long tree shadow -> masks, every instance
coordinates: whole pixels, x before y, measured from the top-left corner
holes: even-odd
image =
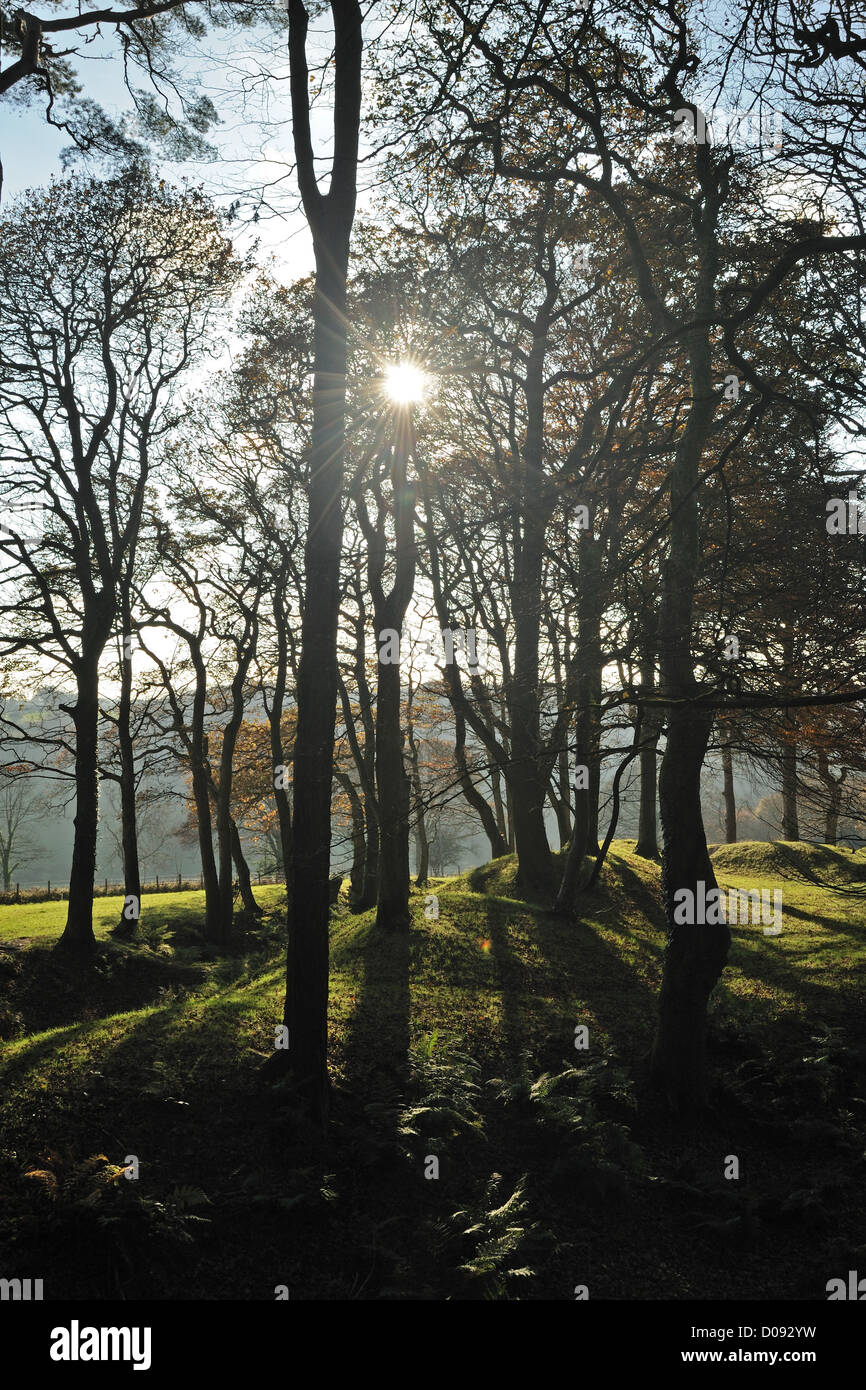
[[[6,1066],[32,1097],[23,1113],[8,1101],[21,1166],[52,1149],[67,1168],[101,1152],[114,1164],[126,1164],[132,1155],[140,1164],[140,1182],[119,1184],[124,1200],[113,1246],[110,1240],[101,1253],[122,1268],[127,1297],[183,1297],[190,1278],[205,1297],[220,1287],[224,1296],[271,1297],[275,1280],[262,1275],[261,1261],[269,1250],[278,1273],[290,1272],[302,1234],[293,1202],[300,1190],[308,1206],[318,1180],[310,1167],[318,1157],[308,1129],[293,1134],[282,1120],[277,1131],[274,1094],[257,1083],[260,1057],[273,1041],[272,1019],[277,1016],[281,970],[271,967],[226,993],[172,1000],[146,1014],[114,1016],[36,1039]],[[163,1213],[161,1231],[171,1230],[178,1201],[196,1200],[204,1193],[196,1210],[202,1218],[165,1268],[126,1267],[124,1251],[148,1212]],[[80,1274],[97,1297],[111,1297],[88,1249],[54,1262],[54,1289],[73,1288]],[[78,1209],[65,1205],[60,1215],[69,1227]],[[51,1072],[40,1075],[43,1062],[55,1062]],[[298,1171],[305,1163],[313,1176],[304,1178]],[[103,1207],[99,1206],[91,1213],[97,1222]]]
[[[655,1016],[655,989],[660,977],[664,913],[658,900],[643,878],[617,856],[615,892],[606,880],[581,898],[581,919],[573,922],[546,911],[535,911],[531,932],[542,962],[528,979],[515,958],[507,911],[490,906],[490,933],[500,965],[509,1053],[514,1057],[531,1043],[540,1044],[551,1062],[555,1053],[574,1056],[576,1027],[592,1022],[600,1026],[623,1056],[648,1048]],[[528,1035],[531,1021],[534,1038]]]
[[[555,1032],[561,1033],[564,1045],[574,1048],[574,1028],[580,1025],[597,1022],[609,1037],[618,1053],[633,1060],[647,1051],[653,1031],[657,995],[650,982],[611,944],[600,935],[597,922],[589,921],[570,922],[547,915],[538,922],[538,941],[550,964],[556,983],[555,1002],[548,1012]],[[646,963],[650,977],[660,975],[660,968],[650,956]],[[660,946],[653,954],[657,961]]]
[[[406,1085],[409,1042],[410,966],[413,933],[387,933],[371,924],[355,936],[351,952],[341,951],[336,961],[340,968],[355,969],[353,1008],[343,1034],[343,1072],[346,1090],[355,1101],[363,1103],[387,1091],[403,1092]]]
[[[519,960],[514,948],[510,927],[513,913],[504,903],[489,900],[486,905],[486,929],[496,970],[502,1005],[503,1051],[510,1064],[516,1068],[530,1044],[532,1006],[526,1001],[527,969]]]
[[[840,989],[838,981],[830,977],[829,972],[822,977],[799,967],[798,961],[792,961],[778,950],[766,950],[752,935],[754,928],[736,927],[732,929],[732,957],[728,963],[736,967],[744,978],[764,987],[780,991],[801,1002],[807,1014],[814,1019],[843,1017],[850,1028],[853,1019],[861,1017],[857,1012],[856,983],[852,971],[851,990]],[[759,1031],[776,1026],[779,1021],[778,1002],[775,996],[763,994],[758,997],[750,995],[747,1002],[751,1028]],[[743,1005],[731,982],[722,977],[722,987],[734,1007]],[[802,1027],[799,1014],[795,1014],[797,1026]]]
[[[798,907],[785,903],[783,898],[783,915],[789,915],[807,922],[811,921],[820,928],[850,936],[853,942],[866,943],[866,925],[852,923],[849,918],[832,916],[825,911],[812,911],[805,907]]]

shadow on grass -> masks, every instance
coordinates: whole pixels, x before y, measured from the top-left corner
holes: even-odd
[[[355,983],[354,1006],[347,1022],[343,1047],[345,1083],[355,1100],[362,1102],[383,1089],[405,1090],[409,1040],[409,1019],[410,997],[409,980],[411,948],[414,928],[407,933],[390,933],[377,928],[371,923],[358,934],[355,943],[360,952],[360,971]]]
[[[253,1070],[252,1047],[264,1053],[270,1041],[264,1030],[260,1039],[237,1024],[276,988],[273,969],[228,993],[172,1000],[142,1011],[119,1012],[90,1022],[81,1022],[28,1039],[7,1056],[3,1070],[8,1084],[35,1084],[49,1062],[61,1060],[78,1072],[77,1083],[86,1087],[88,1077],[96,1074],[105,1085],[142,1094],[155,1070],[168,1076],[166,1058],[171,1058],[179,1096],[197,1082],[198,1072],[210,1087],[237,1077],[239,1085],[247,1068]]]
[[[654,925],[663,926],[665,918],[659,902],[643,879],[617,856],[616,870],[625,880],[623,889],[613,893],[605,883],[580,899],[581,920],[569,921],[544,910],[527,911],[520,902],[486,898],[487,925],[502,996],[503,1052],[514,1065],[524,1053],[543,1053],[546,1065],[563,1059],[574,1060],[575,1027],[592,1021],[601,1027],[622,1055],[647,1050],[653,1029],[662,944],[651,939],[644,930],[632,933],[629,926],[636,920],[635,904]],[[634,943],[635,961],[626,959],[620,946],[604,939],[603,931],[623,932],[625,948]],[[643,978],[635,965],[642,958],[652,979]],[[483,870],[472,876],[478,882],[489,881]]]
[[[732,951],[729,963],[737,968],[744,979],[788,995],[790,999],[801,1005],[814,1020],[844,1018],[851,1029],[852,1019],[863,1016],[856,1006],[862,995],[852,968],[849,987],[828,969],[815,972],[802,969],[803,959],[811,954],[806,948],[795,961],[783,953],[784,934],[770,950],[761,939],[753,936],[755,928],[732,928]],[[725,1000],[736,1010],[747,1009],[749,1030],[758,1033],[778,1026],[780,1005],[785,1012],[789,1009],[788,1001],[780,1001],[775,995],[750,995],[746,1000],[739,994],[732,979],[723,976],[721,984]]]
[[[2,989],[3,1003],[21,1013],[26,1033],[40,1033],[44,1030],[124,1012],[131,1012],[158,1002],[166,990],[192,990],[201,986],[207,978],[207,971],[201,963],[159,954],[134,945],[128,946],[100,940],[95,953],[84,962],[61,956],[44,944],[33,945],[14,954],[11,969],[4,979]]]
[[[573,1048],[574,1027],[590,1022],[585,1013],[586,1008],[609,1037],[619,1055],[626,1058],[645,1054],[650,1044],[655,1021],[657,994],[635,968],[626,962],[616,948],[604,941],[595,923],[585,921],[571,923],[552,917],[544,917],[539,921],[538,932],[541,947],[556,972],[559,982],[559,998],[564,1006],[556,1010],[562,1031],[563,1046]]]
[[[509,928],[510,913],[500,902],[488,901],[486,908],[487,931],[491,946],[502,1003],[503,1052],[509,1063],[516,1069],[530,1044],[532,1016],[532,999],[526,999],[526,967],[518,960]]]
[[[811,921],[821,929],[850,936],[853,944],[861,944],[866,945],[866,925],[853,924],[848,917],[831,916],[824,912],[816,912],[804,907],[796,907],[784,902],[783,898],[783,916],[791,916],[807,922]],[[866,915],[866,904],[864,904],[864,915]]]
[[[808,858],[798,851],[796,845],[789,842],[776,842],[774,846],[775,855],[791,872],[791,878],[818,887],[825,891],[866,901],[866,867],[860,861],[843,859],[837,850],[825,845],[811,847]],[[814,868],[817,863],[826,871],[832,871],[837,876],[832,882],[820,877]],[[858,884],[855,888],[839,882],[839,875],[843,876],[849,885]]]

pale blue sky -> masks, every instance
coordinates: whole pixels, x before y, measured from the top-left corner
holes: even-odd
[[[221,124],[208,138],[220,149],[218,161],[178,165],[159,160],[160,171],[172,181],[188,174],[221,202],[241,197],[248,211],[256,190],[266,186],[268,203],[255,227],[237,233],[239,242],[246,245],[253,236],[259,239],[262,259],[273,253],[282,278],[292,279],[313,269],[307,225],[297,209],[297,190],[291,167],[291,134],[286,54],[283,35],[262,34],[209,35],[182,65],[195,94],[208,94],[221,116]],[[60,153],[71,144],[64,134],[48,125],[44,118],[44,97],[29,109],[0,98],[0,155],[4,168],[3,204],[30,186],[38,186],[61,172]],[[85,90],[115,118],[133,111],[117,46],[109,35],[84,46],[76,64]],[[322,154],[327,156],[331,113],[326,107],[314,112],[314,131]],[[329,48],[328,34],[311,32],[310,51],[325,57]],[[147,89],[145,76],[135,73],[132,85]],[[255,76],[265,64],[271,75],[264,82]]]

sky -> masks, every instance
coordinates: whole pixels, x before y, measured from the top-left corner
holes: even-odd
[[[155,156],[160,172],[173,181],[187,175],[224,205],[240,197],[243,206],[233,234],[243,251],[257,240],[260,262],[272,255],[280,277],[289,280],[309,273],[313,265],[312,248],[306,224],[300,211],[292,165],[287,61],[284,36],[258,32],[251,34],[210,34],[176,65],[195,95],[209,95],[220,115],[221,123],[207,138],[219,149],[216,161],[175,164]],[[42,96],[34,104],[28,107],[0,98],[0,157],[3,163],[3,204],[26,189],[62,174],[61,151],[71,148],[69,137],[46,123]],[[134,108],[123,78],[122,63],[116,41],[109,34],[82,45],[75,61],[85,94],[99,103],[111,117],[134,117]],[[317,153],[328,156],[331,112],[324,106],[312,116]],[[313,62],[329,52],[329,35],[311,25],[310,48]],[[268,202],[254,226],[249,219],[260,189]],[[143,73],[133,74],[132,85],[150,91]],[[264,69],[271,74],[266,82],[260,78]]]
[[[240,197],[243,201],[241,214],[230,230],[241,251],[258,242],[256,260],[285,282],[310,273],[313,268],[312,242],[299,203],[293,169],[285,36],[261,32],[254,35],[209,35],[180,67],[195,92],[209,95],[221,116],[221,124],[208,137],[219,149],[218,159],[205,163],[172,164],[155,155],[160,173],[173,182],[185,177],[201,183],[224,206]],[[0,98],[0,156],[3,162],[3,207],[22,192],[63,175],[62,152],[70,148],[70,139],[44,120],[44,98],[27,108]],[[135,114],[115,40],[105,35],[82,46],[76,64],[85,91],[115,119]],[[415,666],[436,677],[441,656],[437,624],[425,624],[416,605],[406,625],[414,633],[422,626],[434,649],[430,653],[414,652]],[[331,108],[323,100],[313,109],[313,135],[322,170],[326,174],[330,144]],[[330,54],[330,35],[312,24],[308,41],[311,69]],[[265,187],[268,206],[254,225],[248,220],[258,190]],[[361,188],[359,209],[368,208],[373,190]],[[105,673],[106,692],[115,688],[108,668]],[[134,657],[134,667],[148,664],[139,652]],[[165,657],[172,643],[156,641]],[[133,77],[133,86],[147,87],[143,77]],[[270,75],[265,83],[259,76],[266,68]]]

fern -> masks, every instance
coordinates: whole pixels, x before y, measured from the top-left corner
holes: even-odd
[[[451,1219],[452,1225],[458,1229],[462,1241],[474,1247],[456,1268],[469,1286],[469,1291],[478,1291],[484,1299],[508,1298],[511,1280],[531,1278],[535,1272],[525,1264],[516,1264],[516,1257],[528,1236],[536,1228],[527,1225],[525,1218],[527,1207],[522,1178],[511,1194],[497,1205],[493,1205],[501,1195],[502,1176],[494,1172],[486,1183],[482,1199],[474,1207],[456,1212]]]

